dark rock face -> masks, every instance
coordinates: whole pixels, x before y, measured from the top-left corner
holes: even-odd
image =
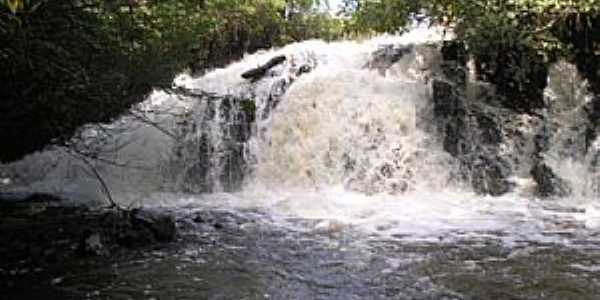
[[[378,50],[373,53],[370,62],[364,67],[379,70],[380,73],[384,73],[386,69],[387,69],[406,55],[412,52],[414,46],[412,45],[405,46],[389,45],[385,45]]]
[[[474,191],[480,194],[488,194],[494,196],[499,196],[511,191],[514,186],[514,184],[507,180],[508,177],[511,173],[510,164],[503,158],[499,156],[491,157],[482,155],[473,162],[471,174],[471,181]]]
[[[544,108],[544,89],[547,85],[548,72],[548,67],[543,57],[537,53],[535,49],[529,48],[525,43],[500,41],[491,41],[488,51],[481,50],[476,59],[476,66],[479,79],[495,84],[497,94],[502,97],[502,103],[504,107],[512,109],[518,112],[523,112],[528,113],[540,108]]]
[[[444,77],[461,87],[464,87],[466,83],[466,78],[467,70],[466,65],[468,57],[465,44],[463,42],[454,40],[452,41],[444,41],[441,51],[443,61],[442,64],[442,70]]]
[[[180,191],[195,193],[214,192],[232,192],[240,189],[246,176],[252,172],[252,164],[255,159],[250,150],[248,143],[254,131],[258,130],[256,121],[267,119],[280,102],[287,90],[297,78],[312,71],[316,66],[316,60],[297,65],[292,62],[287,63],[284,55],[272,57],[266,64],[245,72],[240,76],[252,82],[262,80],[270,85],[269,92],[265,95],[257,91],[257,85],[249,85],[249,89],[244,92],[244,96],[221,95],[202,93],[194,93],[184,89],[176,92],[197,102],[191,115],[184,116],[178,127],[178,142],[166,165],[169,172],[173,173],[173,182],[169,182],[168,188]],[[260,135],[264,132],[256,132]]]
[[[548,150],[548,131],[534,138],[534,132],[543,131],[539,126],[546,121],[539,115],[527,111],[539,107],[540,103],[529,106],[520,106],[517,101],[513,107],[506,102],[506,94],[498,90],[498,86],[475,82],[466,82],[466,56],[463,43],[458,42],[446,42],[441,51],[445,60],[442,64],[443,78],[433,81],[433,112],[440,136],[442,137],[444,149],[457,159],[459,166],[458,177],[470,184],[476,193],[497,196],[514,190],[515,184],[510,177],[531,176],[534,172],[541,181],[546,179],[539,170],[531,171],[542,159],[541,153]],[[532,89],[542,91],[546,80],[533,83]],[[552,182],[560,185],[563,181],[554,175]],[[565,194],[571,190],[567,187],[556,187]],[[522,94],[518,97],[537,97]],[[546,71],[538,70],[540,76]],[[524,100],[520,98],[514,98],[518,101]]]
[[[132,223],[137,226],[141,226],[146,228],[150,230],[157,241],[162,242],[168,242],[174,240],[176,233],[176,228],[175,219],[170,215],[162,213],[146,210],[136,209],[131,212]]]
[[[442,77],[433,81],[433,114],[445,150],[457,159],[460,179],[470,183],[476,193],[497,196],[512,191],[515,186],[510,177],[530,177],[536,184],[536,194],[540,197],[565,197],[573,194],[573,186],[546,162],[548,155],[558,156],[558,159],[574,159],[585,164],[590,164],[590,174],[595,174],[594,158],[590,151],[600,128],[600,103],[597,97],[582,107],[575,108],[562,118],[559,112],[547,107],[542,94],[547,82],[548,69],[542,60],[528,49],[521,49],[518,44],[513,45],[517,51],[506,51],[495,57],[479,57],[477,63],[486,63],[478,66],[479,78],[492,83],[466,82],[464,45],[458,42],[446,42],[442,48]],[[498,59],[506,60],[502,65],[494,63]]]
[[[460,90],[451,82],[439,80],[433,80],[433,102],[434,106],[433,110],[434,116],[444,138],[444,150],[456,157],[470,152],[471,143],[467,143],[468,139],[466,130],[468,125],[466,115],[467,113],[464,100],[460,94]]]
[[[506,135],[500,123],[502,112],[497,109],[478,102],[483,102],[483,99],[477,99],[474,104],[468,101],[466,93],[466,52],[463,44],[459,42],[446,42],[441,49],[442,56],[445,60],[442,64],[442,72],[445,78],[433,80],[433,113],[439,133],[443,140],[443,149],[456,158],[459,164],[458,176],[464,181],[469,181],[476,193],[498,196],[511,191],[515,185],[507,179],[512,175],[511,163],[500,154],[499,148]]]
[[[235,191],[241,186],[244,176],[247,172],[247,166],[244,160],[246,143],[250,138],[255,117],[256,108],[252,100],[235,98],[230,96],[196,97],[198,106],[194,115],[188,117],[179,128],[180,141],[176,147],[174,155],[169,162],[169,167],[175,178],[174,189],[187,192],[212,192],[220,189],[224,191]]]
[[[549,166],[544,163],[535,164],[531,171],[531,175],[537,184],[536,191],[538,195],[545,198],[554,196],[563,197],[570,195],[572,191],[571,187],[562,179],[557,176]]]
[[[296,76],[299,76],[303,74],[311,72],[313,68],[312,66],[308,65],[304,64],[306,65],[301,65],[296,72]]]
[[[263,120],[268,118],[272,111],[276,108],[288,87],[289,87],[290,83],[287,79],[282,78],[274,82],[271,88],[271,91],[266,102],[266,105],[262,111],[260,118]],[[300,71],[301,67],[298,71]],[[299,73],[302,74],[304,73]]]
[[[460,41],[452,40],[444,41],[441,50],[441,54],[444,61],[449,62],[453,61],[461,65],[466,65],[468,59],[468,55],[466,50],[466,46],[464,42]]]
[[[0,213],[3,220],[0,224],[0,233],[3,237],[0,241],[0,263],[4,266],[24,263],[38,265],[66,262],[76,257],[97,256],[108,256],[124,252],[131,248],[146,247],[156,247],[160,243],[173,241],[177,235],[176,224],[172,216],[164,212],[145,210],[123,211],[111,210],[103,211],[91,210],[85,207],[41,206],[36,203],[30,203],[31,206],[25,206],[20,203],[10,203],[2,207]]]
[[[31,193],[25,192],[19,193],[15,192],[11,193],[6,193],[0,192],[0,205],[4,203],[11,204],[15,204],[20,203],[25,205],[33,203],[57,203],[61,202],[65,199],[55,195],[46,193]]]

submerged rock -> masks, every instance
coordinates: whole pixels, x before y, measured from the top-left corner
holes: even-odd
[[[170,215],[164,213],[147,210],[140,209],[136,209],[131,212],[131,216],[132,222],[134,226],[140,226],[144,227],[148,229],[152,232],[153,236],[157,241],[164,242],[168,242],[174,240],[176,233],[176,228],[175,219]]]
[[[85,234],[79,246],[80,253],[85,254],[91,254],[101,256],[107,255],[109,254],[108,250],[102,241],[102,237],[100,233],[96,232],[93,233],[88,230]]]

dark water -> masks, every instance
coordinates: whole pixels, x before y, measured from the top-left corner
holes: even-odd
[[[294,226],[279,226],[269,220],[269,215],[254,211],[237,212],[203,210],[193,213],[179,212],[180,235],[177,242],[158,249],[133,252],[117,256],[70,262],[52,281],[41,280],[30,287],[21,287],[3,295],[0,299],[598,299],[600,292],[600,245],[566,236],[564,244],[517,241],[509,246],[502,242],[502,233],[488,232],[461,236],[460,232],[452,233],[455,238],[447,241],[445,236],[424,240],[412,239],[402,236],[384,238],[363,233],[350,227],[331,226],[315,230],[318,220],[289,220]]]

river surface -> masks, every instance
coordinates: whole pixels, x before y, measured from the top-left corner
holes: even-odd
[[[27,292],[20,293],[21,298],[90,299],[596,299],[600,292],[600,235],[593,227],[594,218],[586,217],[591,208],[568,207],[552,201],[540,202],[525,200],[529,204],[517,210],[480,206],[480,218],[488,218],[488,230],[472,229],[472,219],[457,217],[461,208],[445,215],[421,213],[409,222],[409,211],[402,217],[375,222],[366,215],[355,219],[295,216],[271,209],[227,204],[240,202],[234,194],[203,195],[177,195],[179,202],[172,198],[161,208],[176,214],[179,231],[177,242],[151,250],[129,252],[116,256],[69,262],[63,267],[63,274],[49,282],[40,282]],[[415,228],[426,222],[432,223],[426,231]]]

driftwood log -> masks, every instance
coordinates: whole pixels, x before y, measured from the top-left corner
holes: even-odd
[[[268,71],[274,67],[282,63],[287,59],[284,55],[280,55],[272,58],[266,63],[265,64],[253,69],[251,69],[243,73],[241,76],[242,77],[249,80],[254,81],[261,79],[266,73]]]

